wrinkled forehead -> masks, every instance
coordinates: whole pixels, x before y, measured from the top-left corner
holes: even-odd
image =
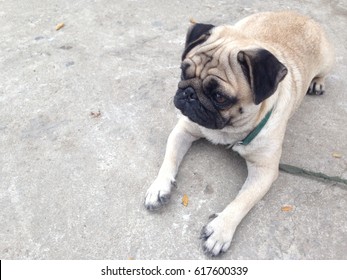
[[[204,79],[209,76],[215,76],[226,82],[233,84],[235,83],[234,73],[236,70],[237,65],[235,64],[236,58],[235,53],[237,53],[231,43],[226,39],[218,39],[213,40],[208,40],[200,46],[198,46],[191,51],[182,62],[181,67],[183,76],[187,79],[197,77]],[[214,39],[213,37],[210,39]]]

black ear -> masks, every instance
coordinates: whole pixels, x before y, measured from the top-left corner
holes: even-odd
[[[210,30],[216,26],[210,24],[206,24],[196,23],[189,28],[186,38],[185,49],[182,55],[182,61],[186,57],[187,53],[196,46],[202,43],[207,40],[210,34]]]
[[[279,83],[283,80],[286,75],[288,71],[286,67],[271,53],[264,49],[256,49],[252,50],[240,51],[237,56],[238,61],[241,65],[242,69],[248,80],[252,91],[254,96],[254,103],[257,105],[267,98],[271,96],[276,90]]]

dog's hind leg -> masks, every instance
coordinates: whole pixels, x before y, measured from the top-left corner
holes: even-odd
[[[325,91],[325,77],[315,77],[311,82],[311,83],[307,91],[307,94],[310,95],[322,95]]]
[[[325,79],[331,70],[335,62],[335,54],[333,46],[329,43],[327,39],[323,36],[321,39],[320,54],[319,59],[315,60],[314,67],[317,71],[311,82],[311,83],[307,91],[307,95],[322,95],[325,91]]]

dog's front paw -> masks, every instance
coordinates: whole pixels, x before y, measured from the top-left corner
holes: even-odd
[[[227,251],[230,246],[235,229],[235,228],[231,226],[230,221],[229,222],[224,218],[220,215],[216,215],[216,218],[208,224],[202,228],[201,234],[201,238],[203,241],[203,249],[205,254],[209,256],[216,256]]]
[[[147,191],[145,199],[145,207],[149,210],[156,210],[160,208],[164,205],[168,203],[171,195],[171,189],[174,184],[175,186],[175,181],[163,179],[159,179],[157,178],[152,184]]]

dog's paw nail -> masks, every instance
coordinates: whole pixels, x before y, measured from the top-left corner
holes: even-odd
[[[146,209],[152,211],[158,210],[159,209],[168,203],[170,199],[170,194],[161,195],[159,193],[156,200],[148,199],[146,197],[145,205]]]
[[[206,256],[211,257],[215,257],[225,253],[230,246],[230,242],[222,242],[215,240],[211,240],[209,239],[205,241],[203,245],[203,251]]]
[[[208,230],[207,227],[208,226],[204,226],[201,231],[200,235],[200,239],[201,239],[205,241],[213,234],[213,231]]]
[[[176,188],[178,188],[176,180],[172,180],[171,183],[172,186]]]
[[[210,221],[211,220],[216,218],[217,216],[218,218],[218,213],[215,213],[209,216]]]
[[[214,255],[213,254],[210,250],[206,245],[203,245],[203,253],[208,257],[213,257]]]
[[[171,195],[170,193],[166,193],[162,194],[160,191],[158,195],[158,200],[160,203],[160,204],[164,205],[168,203],[170,199]]]
[[[171,182],[167,180],[156,180],[150,187],[147,192],[145,200],[145,207],[149,210],[151,211],[160,209],[163,206],[169,202],[171,195]]]
[[[325,91],[324,89],[324,85],[316,82],[312,82],[307,92],[308,95],[323,95]]]
[[[150,203],[145,202],[145,208],[150,211],[154,211],[159,209],[161,206],[160,204],[156,204]]]

